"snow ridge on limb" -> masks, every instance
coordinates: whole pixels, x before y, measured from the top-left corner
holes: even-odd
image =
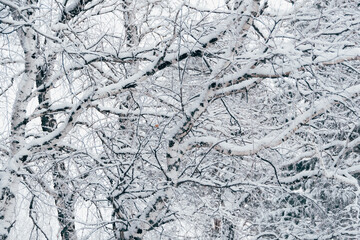
[[[187,111],[182,119],[178,124],[172,131],[170,139],[168,143],[168,150],[166,155],[169,174],[169,177],[173,179],[176,183],[178,176],[179,172],[179,168],[183,152],[180,150],[179,146],[183,140],[192,129],[195,123],[201,116],[205,112],[207,108],[217,95],[216,94],[216,90],[217,90],[237,82],[240,82],[244,80],[242,77],[246,74],[253,64],[254,63],[250,63],[239,72],[231,76],[224,77],[218,81],[214,80],[210,83],[207,86],[197,100]],[[254,83],[250,80],[250,84],[245,84],[240,88],[243,89]]]
[[[272,184],[274,179],[266,162],[279,166],[284,188],[299,187],[311,191],[315,182],[321,191],[326,188],[331,192],[343,186],[352,190],[357,176],[359,131],[353,126],[356,118],[358,99],[340,91],[357,83],[354,77],[358,66],[358,48],[352,44],[355,34],[343,28],[355,29],[358,25],[341,25],[341,20],[335,20],[338,26],[332,27],[333,19],[328,20],[329,12],[305,6],[299,14],[269,16],[256,9],[258,1],[242,0],[228,0],[217,9],[204,10],[203,6],[166,6],[167,1],[135,1],[69,0],[57,5],[53,0],[45,0],[23,7],[35,11],[36,21],[30,21],[24,10],[18,10],[27,18],[6,16],[1,25],[14,33],[14,29],[28,27],[36,33],[40,44],[35,55],[36,87],[26,96],[29,113],[12,126],[20,132],[25,128],[25,135],[19,137],[18,152],[14,155],[5,149],[5,162],[11,159],[2,179],[2,186],[11,186],[2,199],[10,199],[16,189],[11,183],[22,178],[39,206],[44,209],[57,207],[62,238],[75,234],[74,220],[76,215],[78,233],[90,235],[100,233],[117,239],[136,238],[158,238],[160,231],[152,231],[170,221],[204,224],[198,231],[208,234],[212,220],[216,220],[217,236],[203,236],[209,238],[237,239],[246,234],[268,233],[274,229],[274,236],[285,239],[289,223],[298,224],[291,209],[311,208],[311,204]],[[40,228],[47,216],[38,215],[33,221],[33,226]],[[74,210],[74,203],[91,215],[89,219],[82,219],[82,214]],[[99,216],[93,213],[94,208],[112,212],[111,216]],[[124,28],[113,29],[101,25],[105,19],[111,27],[125,21]],[[165,234],[183,224],[170,224],[163,227]],[[40,201],[38,193],[57,201],[52,203]],[[321,186],[318,182],[329,183],[331,178],[339,180],[330,187]],[[302,215],[306,220],[320,222],[316,215]],[[187,229],[176,232],[190,238],[195,236]],[[272,209],[283,221],[271,222]],[[15,52],[20,48],[16,40],[10,48]],[[247,230],[238,229],[245,217]],[[0,66],[12,68],[20,63],[9,63]],[[57,9],[42,8],[49,2]],[[221,229],[230,229],[231,234],[220,233]],[[52,35],[59,38],[61,42],[49,40]],[[40,34],[38,28],[46,32],[50,37]],[[299,28],[293,30],[293,18]],[[5,139],[4,144],[10,149],[11,144]],[[48,231],[46,226],[41,234],[46,235]],[[25,109],[24,104],[13,110]],[[323,115],[309,110],[324,111]],[[0,0],[1,6],[10,1]],[[4,16],[11,10],[7,5]],[[323,229],[314,224],[310,228]],[[268,2],[262,0],[262,9]],[[310,226],[300,222],[304,229]],[[329,107],[323,110],[321,103]],[[201,214],[200,220],[192,220]],[[261,220],[262,213],[268,214]]]
[[[205,111],[216,95],[215,91],[235,84],[244,80],[243,78],[254,65],[256,61],[247,64],[237,73],[233,75],[221,78],[222,74],[218,74],[229,64],[225,61],[221,61],[218,64],[217,69],[212,75],[211,79],[215,79],[210,82],[204,90],[197,101],[187,110],[181,120],[171,132],[168,138],[169,138],[168,147],[166,155],[168,175],[176,185],[179,177],[179,168],[183,153],[179,148],[179,146],[188,133],[191,131],[194,124]],[[246,32],[249,28],[252,21],[252,16],[257,16],[259,9],[260,1],[249,1],[240,2],[239,6],[234,7],[234,16],[230,14],[229,18],[231,18],[230,23],[233,21],[237,24],[237,31],[242,32]],[[206,36],[206,42],[212,43],[218,41],[217,37]],[[234,54],[237,47],[235,47],[228,53],[230,56]],[[215,34],[222,35],[226,33],[225,29]],[[208,47],[204,43],[202,47]]]
[[[227,17],[226,22],[217,26],[215,30],[205,36],[201,37],[194,46],[190,50],[185,48],[181,48],[175,53],[164,53],[164,56],[160,56],[149,64],[140,72],[123,81],[117,83],[111,84],[105,87],[98,90],[94,97],[96,99],[117,94],[119,94],[124,88],[130,84],[135,85],[139,82],[145,80],[149,76],[153,75],[157,72],[175,64],[188,58],[189,57],[202,57],[204,54],[207,48],[219,41],[227,31],[229,27],[236,23],[242,31],[248,29],[243,29],[251,17],[251,11],[258,11],[258,1],[254,1],[256,3],[253,8],[249,7],[245,8],[247,12],[243,13],[240,23],[236,22],[239,20],[236,19],[237,13],[233,15]],[[251,6],[252,1],[247,1],[247,5]],[[151,59],[151,54],[148,58]]]
[[[213,148],[219,152],[226,155],[231,156],[248,156],[256,154],[260,152],[261,150],[271,148],[278,146],[290,138],[299,128],[301,126],[305,124],[315,117],[323,113],[331,107],[331,106],[348,98],[352,98],[357,97],[360,93],[360,85],[356,85],[344,90],[343,96],[334,96],[317,101],[311,108],[299,116],[294,119],[285,130],[276,131],[269,134],[260,140],[256,141],[255,140],[252,144],[248,144],[244,146],[240,146],[233,144],[224,142],[217,138],[208,136],[206,137],[201,137],[191,138],[182,144],[183,149],[191,149],[195,147],[209,147],[214,146]]]

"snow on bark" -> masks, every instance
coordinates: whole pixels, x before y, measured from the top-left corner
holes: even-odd
[[[0,222],[1,229],[0,234],[0,239],[7,239],[9,232],[15,221],[15,196],[17,193],[19,182],[19,177],[18,172],[22,170],[22,164],[27,158],[27,152],[22,149],[26,144],[24,140],[27,121],[27,109],[32,91],[35,85],[36,70],[39,65],[37,49],[37,37],[35,31],[30,28],[25,28],[24,31],[22,29],[18,30],[18,35],[24,52],[25,60],[25,70],[22,78],[18,86],[17,94],[13,106],[11,120],[11,153],[3,171],[1,180],[0,213],[1,217]]]
[[[206,146],[214,146],[214,149],[226,155],[233,156],[247,156],[256,154],[264,149],[275,147],[281,144],[289,139],[301,126],[305,124],[318,115],[322,114],[334,104],[342,101],[347,98],[352,98],[357,96],[360,92],[360,85],[356,85],[344,90],[343,93],[343,97],[334,96],[330,98],[326,98],[314,103],[314,105],[308,110],[293,120],[286,129],[272,132],[260,140],[256,140],[252,143],[244,146],[239,146],[229,143],[224,142],[221,140],[210,136],[206,137],[199,137],[192,139],[187,140],[184,144],[184,148],[187,149],[191,148],[195,145]]]
[[[291,232],[295,238],[318,237],[334,223],[324,223],[340,212],[339,218],[356,222],[352,191],[359,194],[358,175],[359,131],[356,126],[360,88],[357,82],[359,49],[354,43],[358,41],[357,5],[350,1],[297,2],[284,14],[265,8],[268,1],[248,0],[231,0],[215,9],[211,6],[167,5],[167,1],[134,1],[70,0],[54,9],[43,7],[53,1],[39,1],[35,4],[19,7],[12,1],[0,0],[5,15],[0,16],[1,25],[17,31],[25,57],[25,71],[20,80],[11,118],[11,142],[0,153],[7,158],[0,173],[0,237],[5,240],[15,220],[14,204],[21,177],[36,199],[37,192],[55,199],[51,207],[57,208],[61,239],[77,239],[75,220],[77,201],[88,207],[89,219],[79,221],[85,232],[96,232],[120,239],[159,238],[163,232],[153,230],[162,227],[167,234],[172,226],[187,239],[197,234],[180,228],[195,223],[203,237],[247,238],[258,237],[288,238],[289,225],[298,228]],[[354,225],[340,222],[345,226],[333,236],[326,233],[320,236],[338,237],[341,231],[358,236],[345,228]],[[31,114],[27,110],[35,98],[39,104]],[[0,65],[15,64],[5,60]],[[7,10],[18,16],[11,18]],[[18,49],[11,43],[13,53]],[[273,169],[277,182],[273,181]],[[95,208],[100,214],[93,214]]]

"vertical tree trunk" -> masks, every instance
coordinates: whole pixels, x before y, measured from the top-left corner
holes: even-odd
[[[11,122],[11,131],[10,135],[11,141],[11,154],[8,162],[4,164],[4,168],[1,172],[0,176],[1,180],[0,185],[0,239],[4,240],[8,238],[11,229],[15,222],[15,198],[18,187],[20,181],[18,173],[22,168],[24,162],[27,158],[27,152],[22,150],[25,145],[25,130],[28,120],[26,115],[26,111],[35,81],[37,64],[35,60],[38,56],[36,48],[37,37],[35,32],[32,28],[24,27],[17,30],[17,33],[24,53],[25,67],[24,73],[22,79],[19,84],[12,111]],[[32,9],[27,10],[27,15],[31,17],[33,13]]]
[[[66,178],[67,174],[66,173],[67,171],[66,166],[63,162],[59,162],[54,161],[53,172],[52,174],[53,178],[54,189],[56,194],[55,199],[55,204],[57,208],[58,218],[62,240],[76,240],[77,238],[75,228],[75,210],[74,212],[75,197],[73,191],[69,188],[68,184],[69,184]],[[52,69],[52,62],[43,64],[37,73],[36,78],[36,86],[42,90],[38,96],[38,101],[40,106],[44,109],[48,109],[50,100],[49,87],[46,85]],[[44,133],[51,133],[54,129],[56,125],[56,120],[52,114],[42,114],[41,119],[42,129]],[[48,56],[47,60],[48,59],[53,59],[53,56]]]
[[[76,240],[77,238],[75,228],[75,221],[74,223],[75,218],[74,214],[75,210],[75,196],[73,192],[69,188],[68,183],[66,179],[66,165],[63,162],[54,164],[53,173],[54,188],[56,193],[55,202],[57,208],[59,225],[60,225],[60,231],[62,240]]]
[[[133,8],[134,6],[132,0],[122,0],[123,13],[125,34],[125,39],[126,47],[131,48],[138,46],[138,36],[137,27],[135,24],[135,13]],[[123,240],[132,239],[141,239],[133,236],[131,233],[129,236],[129,226],[126,226],[122,223],[124,219],[123,214],[124,209],[119,200],[115,197],[110,199],[109,200],[113,208],[112,218],[114,219],[113,226],[113,231],[115,239]],[[134,145],[136,140],[135,137],[135,125],[134,120],[124,118],[126,119],[119,118],[120,128],[127,129],[131,129],[129,134],[126,134],[127,142],[131,143],[130,145]],[[125,102],[121,102],[120,108],[124,107],[127,109],[134,109],[135,104],[133,98],[129,92]],[[130,63],[126,65],[126,78],[131,76],[138,71],[138,63]],[[139,229],[140,232],[144,230]]]
[[[10,232],[15,222],[15,194],[17,190],[18,182],[18,177],[13,172],[8,169],[4,169],[0,175],[1,181],[0,206],[0,240],[4,240],[7,239]],[[8,161],[15,161],[13,158]]]

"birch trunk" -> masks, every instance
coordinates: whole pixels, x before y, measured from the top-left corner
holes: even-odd
[[[36,78],[37,60],[38,54],[36,48],[37,36],[33,29],[24,27],[16,31],[17,32],[24,54],[25,64],[25,68],[23,76],[18,86],[17,95],[14,102],[11,118],[11,132],[10,136],[11,140],[11,155],[2,172],[1,171],[0,196],[0,239],[7,239],[11,230],[15,223],[16,212],[15,209],[16,195],[19,187],[20,177],[19,173],[22,169],[23,163],[27,158],[28,156],[26,151],[22,151],[22,148],[26,145],[25,138],[25,130],[28,119],[26,110],[28,106]],[[26,13],[30,16],[34,13],[29,9]]]

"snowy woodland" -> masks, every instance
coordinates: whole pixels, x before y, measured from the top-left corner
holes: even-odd
[[[356,0],[8,0],[0,1],[0,239],[82,240],[233,239],[360,239],[360,3]]]

